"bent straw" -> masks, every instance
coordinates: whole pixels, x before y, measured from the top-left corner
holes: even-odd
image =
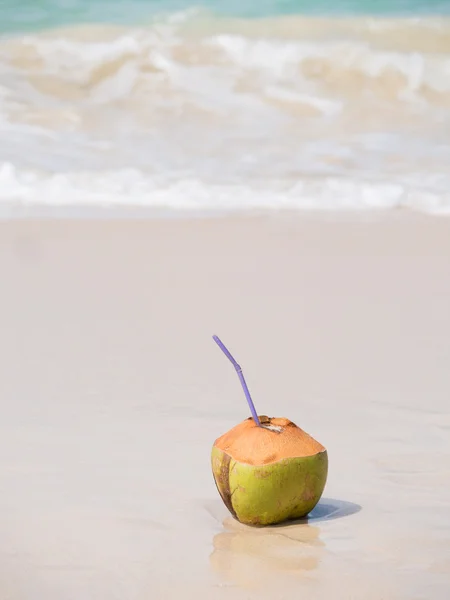
[[[257,426],[261,426],[259,419],[257,414],[249,391],[242,372],[242,368],[240,366],[228,350],[220,339],[216,335],[212,335],[214,340],[224,353],[233,365],[236,370],[242,386],[253,418]]]

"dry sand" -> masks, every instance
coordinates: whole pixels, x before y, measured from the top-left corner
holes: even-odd
[[[20,221],[0,223],[0,367],[0,599],[7,600],[275,599],[436,600],[449,598],[450,574],[450,220],[401,215],[387,217],[324,219],[291,217],[182,221]],[[217,495],[208,460],[213,440],[249,414],[235,372],[210,338],[218,333],[241,362],[260,414],[289,417],[329,448],[330,470],[324,497],[308,522],[267,529],[244,528],[230,518]]]

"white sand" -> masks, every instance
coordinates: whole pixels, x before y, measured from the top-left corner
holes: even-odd
[[[186,221],[8,222],[0,223],[0,400],[0,600],[119,600],[288,598],[377,600],[448,599],[450,576],[450,221],[401,215],[370,220],[292,218]],[[211,339],[213,332],[221,336],[242,365],[260,414],[289,417],[329,448],[330,472],[324,498],[308,523],[265,529],[244,528],[230,518],[217,495],[208,458],[213,440],[249,414],[235,372]]]

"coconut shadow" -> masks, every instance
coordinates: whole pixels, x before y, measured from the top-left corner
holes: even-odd
[[[272,528],[279,528],[301,524],[315,523],[347,517],[357,513],[362,509],[361,505],[349,501],[327,498],[322,498],[319,502],[309,514],[299,519],[290,520],[277,524],[268,526]]]
[[[298,524],[298,525],[311,524],[348,517],[361,511],[363,506],[349,501],[322,497],[312,511],[307,515],[299,519],[288,520],[281,523],[270,525],[242,525],[254,529],[268,529],[288,527]],[[222,502],[216,500],[205,504],[205,509],[217,522],[222,523],[225,515],[226,509]],[[240,522],[228,512],[227,513],[230,518],[237,523]]]
[[[309,514],[299,519],[295,519],[284,521],[280,523],[269,525],[259,525],[245,524],[246,527],[257,529],[272,529],[277,528],[292,527],[296,525],[302,525],[318,523],[330,520],[338,519],[347,517],[357,513],[362,509],[361,505],[349,501],[327,498],[322,498],[319,502]],[[235,516],[231,517],[237,521]]]

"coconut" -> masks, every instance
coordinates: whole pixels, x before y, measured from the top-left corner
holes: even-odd
[[[259,424],[252,418],[248,418],[217,439],[213,446],[211,458],[213,474],[217,488],[225,505],[233,516],[242,523],[252,525],[269,525],[306,516],[317,504],[324,490],[328,469],[327,449],[289,419],[258,416]]]

